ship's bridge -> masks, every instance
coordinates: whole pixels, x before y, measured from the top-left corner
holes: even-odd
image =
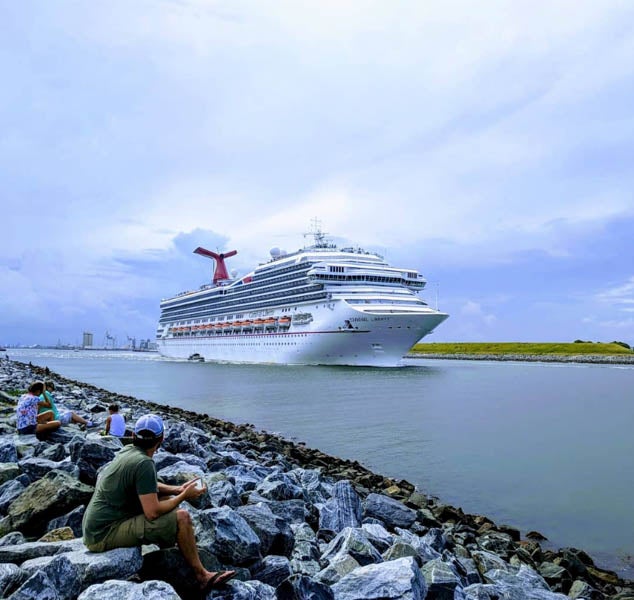
[[[368,284],[390,286],[400,285],[415,290],[420,290],[427,284],[424,277],[414,270],[396,268],[387,266],[383,263],[375,265],[366,263],[359,264],[355,261],[337,261],[335,262],[321,262],[314,265],[307,273],[308,279],[314,282],[332,285]]]

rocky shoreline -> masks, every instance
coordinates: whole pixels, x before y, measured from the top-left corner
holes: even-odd
[[[167,424],[163,449],[154,456],[158,473],[164,482],[177,485],[198,475],[205,479],[209,492],[193,505],[182,503],[192,516],[202,559],[208,569],[235,568],[239,577],[206,597],[242,600],[362,600],[366,599],[423,600],[553,600],[571,598],[634,600],[634,582],[623,581],[616,573],[597,567],[585,552],[570,547],[555,551],[542,549],[537,532],[522,539],[519,531],[479,515],[471,515],[416,490],[410,482],[393,480],[369,471],[357,462],[342,460],[245,425],[236,425],[192,412],[116,394],[53,374],[58,402],[103,423],[108,403],[117,402],[129,423],[148,410],[161,415]],[[45,377],[44,369],[6,360],[0,364],[0,592],[0,598],[54,600],[120,598],[176,599],[197,597],[192,578],[177,549],[160,550],[155,547],[119,549],[99,554],[89,553],[81,541],[81,519],[99,471],[122,445],[121,440],[67,425],[42,442],[34,436],[18,436],[15,431],[15,393],[23,391],[32,380]]]
[[[421,353],[412,353],[407,354],[404,358],[413,359],[433,359],[456,360],[495,361],[542,362],[555,363],[574,363],[597,364],[613,364],[634,365],[634,355],[585,355],[581,354],[577,355],[549,355],[505,354],[479,354],[465,353],[461,354]]]

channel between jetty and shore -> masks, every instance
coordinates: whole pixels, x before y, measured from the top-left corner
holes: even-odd
[[[162,448],[154,455],[158,475],[166,484],[178,485],[200,476],[209,490],[193,504],[182,503],[192,517],[201,558],[208,570],[235,569],[238,577],[206,597],[230,600],[381,600],[564,600],[568,598],[634,600],[634,583],[596,565],[586,552],[573,548],[553,550],[542,547],[543,536],[533,531],[524,536],[514,527],[497,524],[485,516],[468,514],[416,488],[413,484],[373,473],[358,462],[337,458],[246,424],[234,424],[208,416],[115,393],[19,362],[3,360],[0,364],[0,597],[15,600],[31,598],[97,600],[105,598],[173,599],[200,597],[192,585],[194,578],[176,548],[125,548],[97,554],[87,551],[81,539],[81,520],[100,471],[128,441],[68,425],[41,439],[15,433],[15,406],[18,397],[34,379],[54,380],[57,403],[103,424],[109,404],[116,403],[130,425],[147,411],[161,415],[167,428]]]

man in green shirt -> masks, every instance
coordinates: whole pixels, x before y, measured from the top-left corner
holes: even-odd
[[[123,448],[99,476],[94,494],[83,516],[83,540],[90,551],[101,552],[115,548],[137,546],[144,544],[157,544],[163,548],[177,544],[185,560],[192,568],[203,591],[225,583],[235,575],[235,571],[210,572],[205,569],[199,558],[191,517],[185,509],[176,509],[182,501],[195,498],[206,492],[206,486],[197,484],[199,480],[195,479],[181,486],[170,486],[158,482],[154,463],[152,457],[163,440],[164,426],[161,417],[150,414],[141,417],[136,423],[134,431],[134,444]]]

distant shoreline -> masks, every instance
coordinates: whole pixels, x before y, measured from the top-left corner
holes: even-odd
[[[456,360],[489,361],[539,362],[560,363],[608,364],[615,364],[634,365],[634,355],[596,355],[584,354],[580,355],[566,354],[556,355],[542,354],[538,355],[522,354],[484,354],[462,353],[435,353],[411,352],[404,356],[408,359],[433,359]]]

